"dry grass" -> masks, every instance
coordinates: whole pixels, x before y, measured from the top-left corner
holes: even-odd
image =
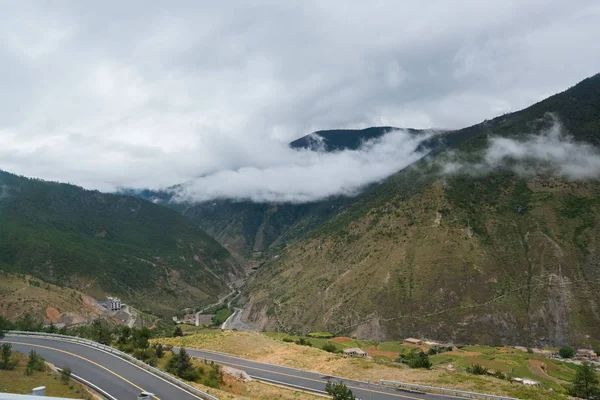
[[[377,381],[383,379],[437,386],[531,399],[542,399],[563,398],[556,394],[538,389],[530,389],[491,377],[468,375],[463,373],[447,371],[444,365],[431,370],[410,369],[391,363],[379,363],[362,359],[350,358],[325,352],[319,349],[276,341],[256,332],[238,332],[228,331],[220,334],[201,334],[178,338],[154,339],[165,344],[218,351],[254,360],[331,375],[366,381],[366,380]]]
[[[46,386],[46,396],[74,398],[75,399],[85,399],[92,398],[92,395],[81,385],[72,379],[69,384],[65,385],[61,381],[58,373],[50,369],[44,372],[36,372],[30,376],[25,375],[24,371],[27,363],[27,357],[21,353],[13,352],[14,359],[20,361],[15,369],[10,371],[4,370],[0,370],[0,393],[31,394],[32,389],[39,386]]]

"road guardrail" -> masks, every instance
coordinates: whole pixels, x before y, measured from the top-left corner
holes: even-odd
[[[219,400],[218,398],[207,393],[199,390],[192,386],[176,378],[169,374],[147,364],[126,353],[109,346],[98,343],[93,341],[72,336],[39,332],[19,331],[8,331],[7,334],[26,336],[48,337],[82,344],[100,349],[120,357],[142,368],[155,375],[160,377],[189,392],[205,400]]]
[[[416,384],[406,383],[386,380],[382,380],[379,381],[382,385],[395,387],[401,389],[433,393],[437,393],[447,395],[467,398],[489,400],[519,400],[516,398],[472,392],[451,389],[441,388]]]

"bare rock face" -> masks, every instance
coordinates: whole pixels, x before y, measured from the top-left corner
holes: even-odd
[[[224,365],[221,369],[223,373],[224,374],[230,376],[239,381],[244,382],[248,382],[252,381],[252,379],[245,371],[230,367]]]

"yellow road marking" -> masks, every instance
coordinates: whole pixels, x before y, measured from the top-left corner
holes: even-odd
[[[276,372],[271,370],[267,370],[250,366],[238,364],[226,361],[219,361],[204,357],[196,357],[196,358],[209,360],[210,361],[214,361],[215,363],[228,364],[239,367],[252,369],[270,373],[275,374],[291,377],[298,379],[302,379],[307,380],[323,383],[323,381],[316,379],[297,376],[280,372]],[[387,395],[414,400],[424,400],[421,398],[408,396],[392,393],[380,391],[368,388],[351,386],[347,385],[348,388],[370,391],[374,393],[378,393]],[[338,378],[342,380],[344,379]]]
[[[81,356],[64,350],[54,348],[47,346],[35,344],[6,340],[6,337],[3,341],[5,342],[43,348],[63,353],[79,358],[92,364],[103,369],[112,374],[141,391],[147,391],[140,387],[118,374],[100,364]],[[162,400],[158,397],[154,396],[155,399]]]

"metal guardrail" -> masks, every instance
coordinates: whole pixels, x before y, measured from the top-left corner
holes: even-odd
[[[128,354],[109,346],[104,345],[93,341],[72,336],[39,332],[19,331],[9,331],[8,334],[31,336],[47,337],[61,339],[67,341],[83,344],[100,349],[120,357],[136,365],[137,365],[151,373],[162,378],[183,389],[205,400],[219,400],[218,398],[209,394],[199,390],[192,386],[162,371],[143,362]]]
[[[383,379],[379,381],[382,385],[391,386],[401,389],[434,393],[475,399],[494,400],[519,400],[515,398],[495,395],[472,392],[450,389],[427,386],[416,384],[407,383],[391,381]]]

